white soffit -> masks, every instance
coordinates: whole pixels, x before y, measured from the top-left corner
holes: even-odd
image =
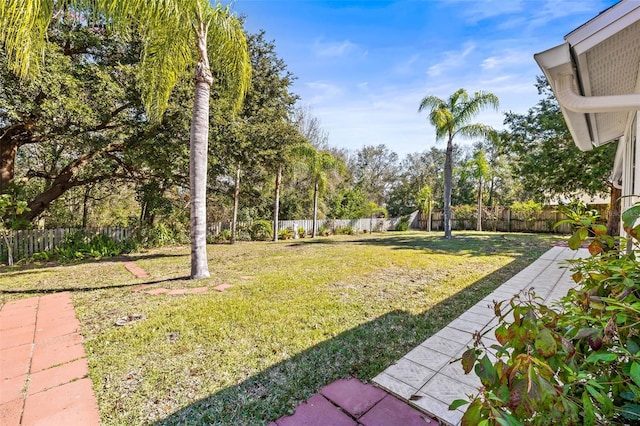
[[[557,96],[558,81],[564,76],[572,76],[574,91],[586,97],[609,97],[613,95],[628,95],[638,92],[640,57],[640,0],[623,0],[600,14],[566,36],[564,44],[535,55],[535,59],[544,72]],[[584,151],[623,136],[631,110],[578,113],[565,108],[561,103],[562,111],[576,145]]]

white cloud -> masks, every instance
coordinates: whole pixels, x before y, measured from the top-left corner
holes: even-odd
[[[464,44],[462,51],[448,51],[443,53],[444,59],[438,63],[428,68],[427,74],[432,77],[438,76],[445,71],[457,68],[464,64],[464,59],[475,50],[476,46],[475,43],[468,42]]]
[[[321,40],[316,40],[314,45],[315,55],[322,57],[340,57],[345,56],[357,51],[361,50],[357,45],[350,41],[346,40],[339,42],[324,42]]]
[[[306,83],[306,87],[310,89],[310,95],[309,100],[311,104],[316,104],[328,101],[335,98],[340,96],[344,92],[339,86],[328,82],[318,81]]]
[[[464,5],[464,16],[469,23],[476,23],[482,20],[498,16],[509,15],[521,12],[526,6],[523,0],[510,0],[506,1],[502,0],[485,0],[481,1],[459,0],[453,0],[448,3],[452,3]]]
[[[397,75],[401,76],[405,76],[410,75],[414,73],[415,66],[421,56],[420,54],[415,54],[406,60],[398,64],[393,68],[393,72]]]
[[[532,56],[529,52],[518,50],[508,49],[484,59],[481,64],[482,69],[487,70],[498,70],[508,66],[516,65],[533,61]]]

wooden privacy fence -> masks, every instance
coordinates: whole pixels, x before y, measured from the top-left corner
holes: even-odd
[[[28,230],[10,231],[4,234],[13,250],[13,256],[15,260],[31,256],[35,253],[45,251],[50,251],[62,244],[67,234],[79,231],[85,231],[89,233],[100,234],[108,236],[116,240],[122,241],[131,237],[132,231],[130,228],[115,227],[108,227],[104,228],[90,228],[86,229],[70,228],[64,228],[37,230]],[[7,259],[8,251],[4,238],[0,238],[0,259]]]
[[[377,232],[395,230],[402,218],[364,218],[362,219],[319,219],[317,222],[317,232],[323,227],[333,233],[340,229],[350,228],[355,231],[364,232]],[[302,219],[300,220],[284,220],[278,221],[278,231],[289,228],[297,232],[300,228],[304,229],[306,235],[311,235],[313,224],[313,220],[309,219]],[[213,236],[217,235],[224,230],[230,230],[232,226],[232,222],[216,222],[207,224],[207,236]],[[238,222],[237,229],[242,230],[247,229],[251,226],[251,222]]]
[[[549,233],[570,234],[572,231],[570,224],[564,224],[554,229],[554,224],[568,217],[554,209],[550,208],[545,209],[540,214],[528,219],[524,219],[513,215],[510,208],[506,207],[496,207],[491,209],[487,209],[483,212],[482,227],[483,231],[518,232]],[[456,217],[455,211],[452,214],[452,230],[476,230],[476,217]],[[443,231],[444,215],[443,211],[433,211],[431,219],[432,231]],[[419,221],[420,224],[419,229],[426,229],[428,220],[421,215]]]
[[[563,214],[551,209],[544,210],[540,216],[530,220],[524,220],[512,216],[509,208],[498,207],[486,212],[483,218],[483,230],[488,231],[511,232],[544,232],[571,233],[570,225],[566,224],[557,229],[553,228],[554,224],[560,220],[567,218]],[[10,231],[6,234],[9,242],[13,249],[13,256],[15,260],[31,256],[35,253],[43,251],[50,251],[61,245],[66,235],[83,229],[71,228],[57,228],[59,229]],[[333,233],[341,229],[349,228],[357,232],[377,232],[395,230],[402,218],[363,218],[361,219],[322,219],[317,221],[318,231],[323,227]],[[83,230],[90,233],[99,233],[120,241],[130,238],[133,234],[133,228],[109,227]],[[297,230],[302,227],[307,235],[311,234],[313,221],[309,219],[299,220],[282,220],[278,222],[278,231],[287,228]],[[474,218],[456,218],[454,213],[451,227],[455,230],[472,230],[476,228],[476,222]],[[208,236],[218,235],[222,230],[231,229],[231,222],[214,222],[208,224]],[[422,216],[418,216],[415,212],[408,220],[409,227],[415,229],[427,229],[427,220]],[[443,211],[433,211],[431,217],[432,231],[443,231]],[[4,238],[0,238],[0,260],[7,260],[7,248]],[[247,229],[252,223],[238,222],[238,229]]]

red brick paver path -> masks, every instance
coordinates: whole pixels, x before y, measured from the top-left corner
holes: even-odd
[[[343,379],[330,384],[322,388],[319,394],[314,395],[298,407],[293,415],[283,417],[269,424],[268,426],[384,426],[437,426],[438,422],[390,394],[371,385],[364,384],[356,379]]]
[[[68,292],[5,303],[0,310],[0,425],[6,426],[23,425],[100,425],[100,417],[91,381],[88,377],[88,363],[79,331],[80,327]]]

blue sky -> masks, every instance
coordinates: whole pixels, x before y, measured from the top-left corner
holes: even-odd
[[[309,107],[328,133],[330,145],[353,150],[369,145],[384,144],[402,157],[408,153],[421,152],[436,144],[435,135],[424,114],[417,113],[419,102],[426,94],[445,98],[461,87],[472,93],[480,89],[494,93],[500,98],[499,112],[485,111],[476,120],[501,129],[505,111],[524,113],[538,101],[535,79],[541,72],[533,60],[533,54],[561,44],[565,35],[616,2],[611,0],[402,0],[398,1],[280,0],[236,0],[233,6],[235,13],[246,15],[246,29],[253,34],[263,28],[267,39],[275,42],[277,52],[297,79],[291,91],[301,96],[301,104]],[[459,141],[468,144],[473,141]]]

